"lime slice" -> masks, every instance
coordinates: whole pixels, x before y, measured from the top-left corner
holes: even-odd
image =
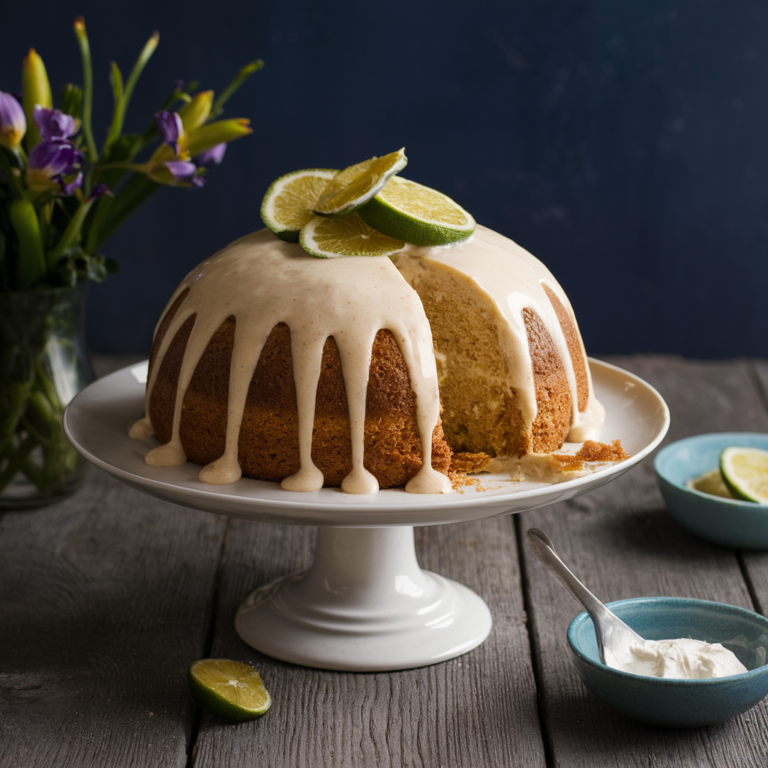
[[[688,481],[687,486],[694,490],[710,495],[733,499],[733,495],[725,483],[722,476],[720,469],[714,469]]]
[[[311,255],[322,258],[332,258],[344,256],[391,256],[402,250],[405,245],[403,241],[391,238],[373,229],[364,222],[357,213],[352,213],[340,218],[329,218],[315,217],[301,230],[300,245]]]
[[[730,447],[723,450],[720,456],[720,470],[726,484],[736,498],[764,504],[768,503],[768,451],[751,448]]]
[[[241,721],[262,716],[269,710],[272,701],[257,671],[249,665],[225,659],[204,659],[193,663],[188,670],[188,683],[193,697],[200,706],[211,713],[228,720]]]
[[[306,169],[284,175],[272,183],[262,200],[261,217],[267,227],[281,239],[291,242],[298,242],[300,229],[314,216],[313,209],[320,197],[326,189],[330,181],[338,174],[338,170],[320,169]]]
[[[467,238],[475,230],[475,221],[471,215],[447,196],[435,190],[399,177],[392,177],[380,193],[359,209],[358,213],[370,226],[383,233],[406,242],[423,246],[444,245]]]
[[[407,165],[407,159],[402,148],[397,152],[386,155],[380,158],[376,157],[346,168],[338,173],[317,202],[313,212],[321,216],[338,216],[351,212],[363,205],[380,192],[390,178]]]

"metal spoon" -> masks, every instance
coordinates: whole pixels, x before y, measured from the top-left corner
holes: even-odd
[[[580,582],[563,562],[556,552],[549,538],[540,530],[532,528],[527,530],[527,542],[529,548],[549,571],[557,578],[590,615],[595,626],[600,658],[603,663],[612,668],[621,668],[622,663],[629,660],[629,644],[643,643],[643,639],[622,621],[601,602]]]

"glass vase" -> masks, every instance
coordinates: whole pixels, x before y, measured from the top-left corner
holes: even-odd
[[[0,293],[0,510],[30,508],[53,502],[75,490],[84,476],[86,463],[70,445],[64,433],[62,419],[64,409],[74,396],[95,378],[86,349],[83,328],[84,297],[88,283],[79,283],[75,287],[13,293]]]

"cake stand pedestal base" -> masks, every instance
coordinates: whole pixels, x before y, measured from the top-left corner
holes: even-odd
[[[413,526],[379,528],[319,528],[313,564],[308,571],[281,578],[253,592],[240,606],[236,619],[236,631],[247,644],[269,656],[300,665],[324,669],[361,672],[400,670],[430,665],[460,656],[481,644],[489,634],[493,622],[485,601],[463,585],[420,569],[416,559]]]

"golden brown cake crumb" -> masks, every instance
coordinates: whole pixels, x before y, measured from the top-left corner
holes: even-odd
[[[451,471],[449,474],[453,490],[459,493],[463,493],[463,490],[467,487],[474,487],[476,491],[481,492],[486,490],[479,479],[475,478],[471,478],[462,473],[458,473]]]
[[[585,461],[616,462],[622,461],[630,457],[622,448],[620,440],[616,439],[610,445],[590,440],[585,441],[582,447],[575,457]]]

